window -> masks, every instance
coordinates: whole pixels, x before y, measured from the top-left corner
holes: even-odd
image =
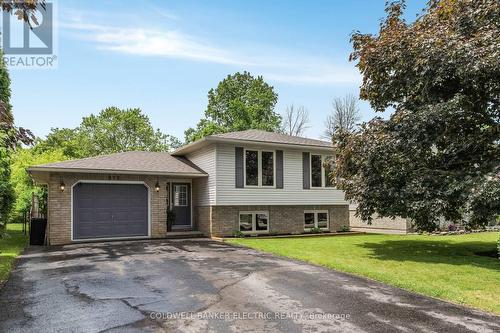
[[[311,155],[311,186],[314,187],[322,187],[322,156],[320,155]]]
[[[268,187],[274,187],[275,169],[275,151],[245,150],[245,186]]]
[[[244,233],[267,233],[269,230],[269,215],[267,211],[262,212],[239,212],[239,230]]]
[[[325,156],[323,165],[324,169],[325,183],[325,187],[334,187],[334,183],[331,177],[331,174],[333,170],[334,166],[334,161],[333,156]]]
[[[328,230],[329,226],[329,215],[327,210],[323,210],[325,211],[305,211],[304,214],[304,228],[305,230],[309,230],[313,228],[319,228],[324,230]]]
[[[174,206],[187,206],[188,204],[187,191],[187,185],[174,185]]]
[[[273,186],[274,184],[274,152],[263,151],[262,154],[262,186]]]
[[[333,187],[334,185],[330,177],[330,174],[333,170],[333,156],[319,155],[311,154],[310,161],[311,187],[316,188],[329,187]]]
[[[245,154],[245,158],[246,184],[248,186],[258,186],[258,151],[247,150]]]
[[[308,229],[316,227],[315,226],[315,214],[311,212],[308,212],[304,213],[304,229]]]

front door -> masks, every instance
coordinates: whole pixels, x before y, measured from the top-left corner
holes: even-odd
[[[173,211],[175,215],[175,220],[172,226],[177,229],[191,228],[191,206],[190,183],[173,183],[172,186],[173,196],[172,194],[173,204]]]

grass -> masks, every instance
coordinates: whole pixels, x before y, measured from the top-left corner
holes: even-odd
[[[321,265],[330,268],[366,277],[408,290],[460,304],[466,305],[494,313],[500,315],[500,260],[496,258],[476,255],[477,251],[490,253],[496,249],[496,244],[499,234],[494,232],[485,232],[472,234],[445,236],[411,235],[385,235],[371,234],[351,236],[331,237],[264,239],[231,239],[231,243],[243,245],[264,251]]]
[[[5,233],[1,239],[0,237],[0,287],[6,282],[8,278],[16,257],[17,257],[28,244],[28,236],[22,233],[22,224],[7,224]]]

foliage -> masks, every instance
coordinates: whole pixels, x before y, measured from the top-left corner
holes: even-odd
[[[31,206],[32,192],[40,198],[45,197],[45,187],[34,186],[31,178],[26,171],[27,167],[35,165],[61,161],[68,159],[64,154],[62,150],[55,150],[38,153],[35,149],[32,148],[28,149],[19,149],[13,154],[11,168],[12,169],[11,180],[15,193],[15,203],[13,209],[12,215],[17,216],[29,210]]]
[[[33,142],[34,137],[31,131],[23,128],[22,127],[18,128],[14,126],[14,118],[12,112],[12,107],[10,103],[11,92],[10,87],[10,79],[8,71],[3,59],[3,53],[0,49],[0,147],[3,147],[7,149],[15,149],[20,143],[29,144]]]
[[[309,128],[309,111],[303,106],[296,107],[292,104],[286,108],[285,113],[282,117],[281,131],[286,134],[294,136],[302,136],[307,128]]]
[[[323,134],[323,138],[331,141],[335,134],[339,129],[344,131],[351,132],[355,130],[357,124],[360,120],[360,113],[358,105],[358,99],[354,96],[349,94],[342,98],[335,98],[332,103],[332,111],[330,115],[328,115],[325,121],[325,130]]]
[[[36,145],[36,151],[45,151],[57,149],[62,149],[64,155],[70,158],[80,158],[133,150],[152,151],[167,151],[179,145],[179,141],[170,135],[164,134],[158,129],[154,130],[148,117],[137,108],[124,110],[114,107],[108,107],[96,115],[91,115],[83,118],[81,123],[76,129],[61,128],[54,128],[45,140],[39,140]]]
[[[3,61],[0,61],[0,223],[5,222],[11,208],[13,200],[13,190],[9,180],[10,176],[10,144],[12,136],[13,119],[10,104],[10,80],[7,69]],[[0,53],[0,57],[4,55]]]
[[[269,131],[279,131],[281,118],[274,110],[278,97],[273,88],[264,81],[262,76],[253,77],[250,73],[246,72],[229,75],[219,83],[216,89],[211,89],[208,93],[208,104],[205,113],[205,118],[201,119],[195,128],[190,128],[185,131],[185,138],[186,142],[191,142],[209,135],[251,129],[259,129]]]
[[[32,27],[32,22],[36,25],[40,24],[35,16],[36,12],[41,10],[45,10],[46,2],[45,0],[21,0],[23,1],[15,0],[0,0],[0,7],[3,11],[14,14],[18,19],[27,22]]]
[[[296,259],[302,260],[333,269],[367,277],[384,283],[430,296],[478,308],[500,314],[500,304],[498,296],[500,292],[499,259],[477,255],[476,252],[488,252],[495,249],[498,236],[494,231],[462,235],[439,236],[415,235],[384,235],[370,234],[339,237],[317,237],[266,239],[257,239],[249,238],[227,240],[231,243],[249,246],[253,248]]]
[[[314,228],[310,228],[309,232],[312,233],[322,233],[322,232],[321,228],[317,227],[312,227]]]
[[[16,224],[8,223],[6,227],[5,233],[3,238],[0,238],[0,289],[8,278],[11,270],[14,266],[15,259],[24,249],[28,244],[28,239],[27,235],[24,235],[22,231],[22,224]]]
[[[498,257],[500,260],[500,234],[499,232],[499,237],[497,243],[497,247]]]
[[[242,231],[238,230],[237,230],[233,232],[233,236],[236,238],[244,238],[245,236],[245,235]]]
[[[451,222],[461,221],[474,228],[484,225],[499,212],[499,207],[500,123],[499,97],[500,93],[500,31],[497,25],[500,19],[500,2],[493,0],[432,0],[424,13],[414,23],[408,24],[401,18],[404,2],[395,2],[388,5],[386,19],[382,22],[378,36],[356,33],[352,37],[354,49],[350,59],[359,61],[357,65],[363,76],[360,97],[367,100],[376,111],[383,111],[391,107],[394,111],[388,120],[377,118],[363,125],[354,134],[342,130],[335,135],[336,165],[333,177],[346,194],[346,199],[358,202],[357,214],[369,223],[376,212],[381,216],[411,218],[420,230],[433,230],[440,216]]]
[[[10,179],[10,155],[8,150],[4,147],[0,147],[0,223],[6,223],[8,217],[10,213],[14,200],[14,193]]]
[[[169,209],[167,211],[167,223],[171,226],[175,223],[176,217],[176,215],[174,211]]]
[[[343,225],[341,226],[339,231],[342,232],[348,232],[350,231],[350,227],[347,225]]]

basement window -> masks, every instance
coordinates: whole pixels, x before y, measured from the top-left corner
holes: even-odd
[[[328,210],[310,210],[308,211],[304,211],[304,230],[309,231],[313,228],[318,228],[322,230],[329,230],[329,217]]]
[[[269,233],[269,213],[266,211],[261,211],[259,212],[239,212],[239,230],[244,233]]]

